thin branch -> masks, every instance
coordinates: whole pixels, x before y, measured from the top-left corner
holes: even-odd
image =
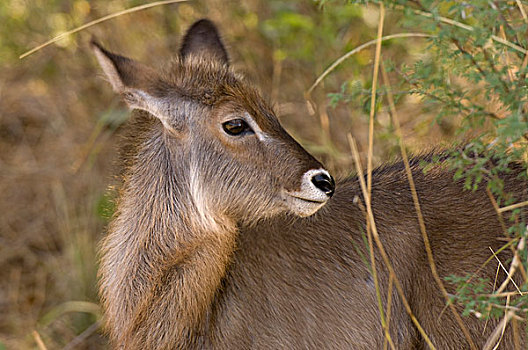
[[[42,340],[42,339],[39,334],[35,329],[32,333],[32,334],[34,338],[36,343],[39,350],[47,350],[47,348]]]
[[[527,23],[528,25],[528,17],[520,0],[516,0],[517,5],[526,24]]]
[[[451,40],[459,50],[462,54],[469,58],[472,63],[477,69],[483,78],[484,79],[486,79],[486,74],[483,69],[471,54],[463,48],[457,39],[453,38],[451,38]]]
[[[498,262],[503,271],[507,274],[507,279],[503,282],[501,286],[497,291],[499,293],[503,291],[509,281],[511,281],[517,290],[520,296],[521,295],[527,294],[521,291],[515,282],[512,277],[512,273],[514,272],[513,263],[510,267],[510,271],[506,270],[506,269],[502,263],[498,258],[496,254],[490,246],[489,248],[493,255]],[[519,244],[523,243],[524,246],[524,241],[521,240]]]
[[[26,52],[19,56],[19,59],[22,59],[34,53],[39,50],[52,44],[68,36],[100,23],[114,18],[123,15],[135,12],[154,7],[173,3],[184,2],[189,0],[164,0],[138,6],[111,14],[95,20],[85,24],[72,30],[62,33],[50,40]]]
[[[372,176],[373,141],[374,119],[375,114],[376,92],[379,68],[379,64],[381,48],[381,40],[383,32],[385,9],[382,3],[380,9],[375,55],[375,60],[373,70],[373,76],[371,94],[371,105],[369,123],[368,155],[367,158],[367,194],[369,197],[369,203],[371,200]],[[376,268],[372,238],[371,228],[368,219],[367,222],[367,232],[372,270],[381,322],[382,326],[385,330],[386,338],[392,345],[392,342],[385,318],[384,313]]]
[[[486,319],[482,333],[483,334],[485,333],[488,323],[490,319],[490,315],[492,307],[491,303],[487,308],[488,310],[487,316]],[[495,295],[497,281],[498,279],[498,275],[500,270],[500,266],[498,263],[496,271],[492,290]]]
[[[520,292],[516,291],[511,291],[509,292],[504,292],[498,293],[494,292],[492,293],[476,294],[477,297],[483,297],[490,298],[492,297],[497,298],[501,298],[509,296],[518,296]],[[497,265],[497,266],[500,271],[500,265]],[[523,292],[523,294],[526,294],[526,292]]]
[[[486,342],[483,348],[484,350],[497,349],[499,345],[505,330],[506,326],[511,319],[515,314],[515,312],[510,310],[510,311],[505,312],[505,315],[501,321],[497,326]],[[509,296],[505,304],[508,305],[509,303]]]
[[[99,329],[101,325],[101,321],[97,321],[94,323],[77,336],[65,346],[62,350],[70,350],[74,349],[84,342],[94,333]]]
[[[414,13],[427,18],[437,18],[440,22],[463,29],[469,31],[473,32],[475,30],[472,26],[444,17],[440,16],[436,16],[431,13],[424,10],[420,10],[412,9]],[[517,51],[523,54],[527,54],[528,52],[527,50],[509,41],[503,39],[493,34],[490,38],[494,41],[509,47],[516,51]],[[398,5],[393,7],[399,10],[403,10],[406,8],[402,5]]]
[[[340,57],[320,75],[308,90],[307,95],[309,96],[311,93],[326,77],[331,72],[344,61],[353,55],[365,49],[366,48],[375,44],[379,41],[383,42],[389,40],[397,38],[418,37],[429,38],[434,36],[426,34],[420,33],[399,33],[385,36],[380,39],[378,38],[367,42],[357,47]]]
[[[508,211],[514,210],[525,206],[528,206],[528,201],[525,201],[518,203],[504,207],[503,207],[497,210],[501,213]]]
[[[509,79],[512,84],[515,82],[514,73],[513,74],[513,69],[510,65],[510,61],[509,54],[506,50],[504,53],[505,66],[506,64]],[[499,29],[500,31],[501,36],[505,39],[506,39],[506,34],[504,30],[504,27],[501,25]]]
[[[432,99],[440,102],[446,105],[451,105],[450,101],[442,98],[438,96],[423,90],[419,90],[417,93],[421,95],[426,96]],[[464,106],[460,101],[453,101],[456,103],[455,107],[464,111],[469,115],[474,113],[474,108],[479,107],[473,104],[473,107]],[[397,69],[394,70],[399,74],[399,76],[406,81],[409,85],[413,86],[418,89],[421,89],[419,85],[408,78],[404,73]],[[494,113],[484,110],[479,110],[478,112],[483,114],[494,119],[498,120],[503,119]],[[469,100],[464,98],[462,99],[469,103],[473,103]]]
[[[375,60],[373,70],[370,107],[369,120],[368,154],[367,159],[367,191],[369,196],[371,195],[372,183],[372,169],[373,147],[373,141],[374,123],[376,100],[376,91],[378,78],[380,54],[381,52],[381,38],[383,34],[383,30],[385,11],[383,4],[380,4],[380,14],[379,18],[377,38],[375,54]]]
[[[369,120],[369,129],[367,167],[367,190],[370,197],[372,186],[372,169],[373,147],[373,141],[374,123],[376,100],[376,91],[378,78],[379,68],[380,55],[381,51],[381,38],[383,34],[383,30],[385,11],[383,4],[380,4],[380,14],[378,28],[376,48],[375,55],[375,60],[373,69],[373,73],[371,94],[371,98]]]
[[[502,212],[501,212],[497,202],[490,189],[486,187],[486,191],[492,205],[497,215],[497,217],[501,226],[503,231],[503,235],[508,239],[510,240],[511,239],[507,231],[507,229],[503,216]],[[526,271],[523,265],[524,264],[520,264],[519,269],[524,280],[527,280],[527,276]],[[513,254],[518,254],[516,249],[511,245],[513,244],[508,244]],[[509,241],[513,243],[513,240]]]
[[[451,311],[464,335],[471,349],[477,349],[466,326],[457,312],[454,305],[450,301],[449,296],[438,273],[427,233],[413,177],[403,139],[403,135],[401,129],[393,98],[390,93],[390,83],[386,72],[382,63],[381,69],[384,81],[387,91],[387,96],[389,103],[389,107],[393,118],[396,134],[399,140],[399,145],[405,168],[418,220],[419,225],[427,255],[428,260],[433,277],[447,302]]]
[[[491,304],[491,306],[497,309],[502,310],[512,310],[516,312],[526,312],[527,309],[522,307],[517,306],[505,305],[495,304]],[[517,294],[511,294],[508,296],[505,297],[507,298],[513,296],[519,295]],[[519,317],[521,316],[516,316]]]
[[[486,49],[482,48],[482,52],[483,52],[485,58],[493,72],[499,77],[500,77],[500,74],[497,69],[493,61],[489,55],[488,51]],[[501,78],[499,80],[507,93],[510,93],[510,89],[507,83]]]
[[[392,300],[393,286],[394,278],[391,274],[389,277],[389,283],[387,295],[386,319],[386,324],[387,332],[389,331],[390,327],[391,310],[392,304]],[[387,344],[389,339],[385,336],[383,348],[384,350],[387,348]],[[393,348],[394,350],[394,345],[390,342],[392,350]]]
[[[349,133],[347,137],[354,159],[358,178],[363,195],[365,199],[368,219],[372,228],[373,237],[384,262],[389,272],[389,274],[393,276],[395,285],[406,311],[419,332],[431,350],[435,350],[435,347],[414,315],[402,287],[401,283],[396,275],[393,267],[378,234],[370,201],[367,191],[365,180],[363,176],[363,171],[361,165],[357,148],[355,141]]]
[[[495,1],[492,2],[492,3],[498,13],[500,18],[509,31],[512,32],[517,33],[517,31],[513,29],[508,21],[505,17],[502,11],[500,11],[500,7],[498,3]],[[519,42],[518,37],[516,37],[516,42],[513,44],[521,46],[519,44]],[[502,39],[507,40],[505,34],[503,39],[502,37]]]

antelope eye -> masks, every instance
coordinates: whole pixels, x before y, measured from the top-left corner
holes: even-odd
[[[223,129],[226,133],[230,135],[235,136],[241,135],[249,133],[253,133],[253,131],[247,123],[242,119],[234,119],[226,122],[222,124]]]

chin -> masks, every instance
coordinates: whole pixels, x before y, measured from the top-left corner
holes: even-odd
[[[307,217],[313,215],[327,203],[327,200],[321,201],[310,200],[289,195],[287,195],[285,199],[286,204],[290,212],[300,217]]]

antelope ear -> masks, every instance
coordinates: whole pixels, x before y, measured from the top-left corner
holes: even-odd
[[[115,92],[121,95],[128,106],[132,109],[138,109],[145,110],[159,119],[163,123],[166,128],[175,129],[169,122],[170,106],[168,99],[156,96],[148,91],[155,91],[155,84],[159,85],[161,81],[156,71],[151,68],[133,60],[110,52],[102,47],[98,42],[92,39],[91,46],[96,56],[99,63],[109,80]]]
[[[220,38],[220,36],[216,27],[209,19],[201,19],[193,24],[188,30],[184,38],[180,51],[180,55],[185,59],[191,55],[196,56],[208,56],[221,62],[227,65],[229,64],[229,60],[227,52]]]

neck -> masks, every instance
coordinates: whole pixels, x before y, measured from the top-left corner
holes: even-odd
[[[110,226],[107,238],[103,241],[100,271],[101,293],[110,335],[115,344],[127,348],[169,348],[194,344],[198,341],[205,318],[231,257],[235,245],[236,225],[225,218],[204,212],[203,202],[198,204],[192,189],[183,187],[177,180],[187,183],[174,175],[179,171],[171,167],[169,150],[161,146],[154,154],[144,154],[150,158],[148,167],[143,166],[147,163],[138,161],[126,175],[116,215]],[[203,221],[204,216],[212,219]],[[158,164],[151,164],[154,159]]]

